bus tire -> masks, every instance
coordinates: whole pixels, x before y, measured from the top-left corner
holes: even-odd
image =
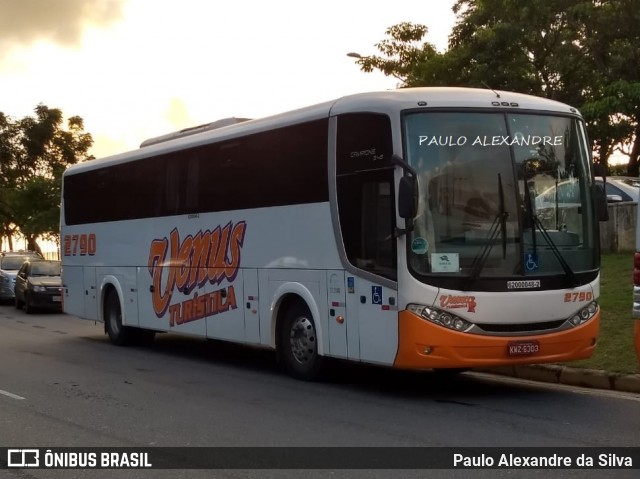
[[[104,307],[104,316],[105,328],[110,340],[114,345],[123,346],[130,345],[134,337],[134,331],[129,327],[122,325],[122,315],[120,302],[117,293],[114,291],[110,291],[107,296]]]
[[[319,379],[323,366],[323,358],[318,352],[317,333],[313,318],[307,306],[299,301],[289,307],[284,316],[279,345],[281,349],[281,358],[288,373],[295,378],[309,381]]]

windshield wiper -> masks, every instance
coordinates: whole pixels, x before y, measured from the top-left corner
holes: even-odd
[[[551,250],[563,269],[569,281],[570,286],[574,287],[578,286],[577,278],[576,278],[575,274],[551,238],[548,232],[539,219],[537,215],[533,214],[531,218],[533,220],[533,224],[538,228],[547,242]],[[534,237],[535,235],[535,229],[534,231]]]
[[[499,192],[499,205],[500,209],[499,216],[501,225],[502,243],[503,255],[503,259],[506,259],[507,240],[506,221],[508,215],[505,210],[505,204],[503,187],[500,174],[498,174]]]
[[[536,228],[539,230],[549,246],[552,252],[560,264],[566,275],[572,287],[579,286],[575,274],[551,238],[547,230],[534,212],[533,208],[531,195],[529,187],[525,178],[524,186],[527,199],[525,205],[525,209],[531,224],[531,232],[533,252],[535,254],[537,253]],[[557,197],[556,199],[556,209],[557,207]]]
[[[501,234],[502,240],[503,260],[506,256],[507,241],[506,222],[508,215],[505,209],[505,204],[503,187],[501,178],[501,174],[498,174],[499,211],[495,216],[486,239],[488,240],[480,251],[476,255],[471,265],[471,273],[465,290],[469,290],[471,286],[477,279],[482,271],[497,238],[498,234]]]

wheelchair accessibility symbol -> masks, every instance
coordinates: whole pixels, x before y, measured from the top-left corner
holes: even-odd
[[[380,286],[372,286],[372,304],[382,304],[382,287]]]
[[[525,272],[531,272],[536,271],[539,269],[538,260],[538,255],[535,253],[525,253]]]

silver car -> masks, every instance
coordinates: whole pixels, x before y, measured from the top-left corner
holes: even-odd
[[[19,251],[17,252],[4,252],[0,253],[0,302],[6,302],[13,301],[15,297],[14,289],[16,276],[18,271],[27,259],[42,259],[42,256],[36,252],[31,252]]]

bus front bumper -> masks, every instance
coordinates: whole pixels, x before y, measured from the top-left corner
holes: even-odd
[[[592,318],[582,325],[566,330],[544,334],[525,336],[493,336],[461,333],[432,323],[407,310],[399,312],[399,346],[393,367],[412,369],[466,368],[573,361],[590,357],[595,349],[599,332],[600,309]],[[515,341],[523,344],[535,342],[537,352],[514,355],[509,354]]]

